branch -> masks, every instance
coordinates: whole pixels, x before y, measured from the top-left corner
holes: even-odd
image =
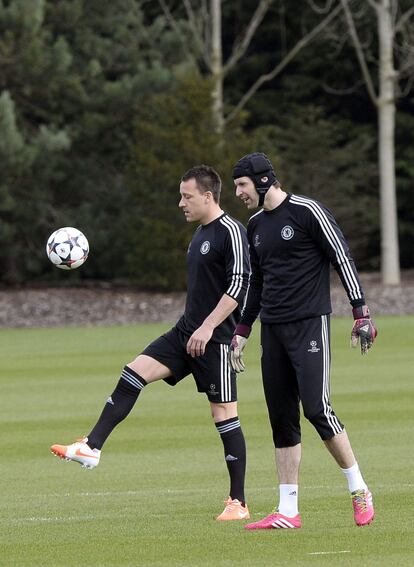
[[[361,45],[352,15],[348,4],[349,0],[341,0],[341,2],[347,22],[349,31],[356,53],[364,80],[370,97],[374,105],[377,106],[378,100],[369,70],[366,61],[363,49]],[[374,3],[373,0],[368,0],[370,4]]]
[[[367,0],[367,1],[371,6],[374,10],[378,11],[380,9],[380,5],[374,0]]]
[[[401,50],[404,59],[401,64],[399,70],[399,77],[402,78],[406,76],[414,75],[414,46],[407,46],[405,49]]]
[[[399,69],[399,78],[410,77],[414,72],[414,26],[410,19],[414,14],[414,7],[413,7],[404,13],[395,25],[394,32],[395,39],[394,44],[394,49],[397,55],[398,61],[400,62]]]
[[[315,0],[307,0],[308,4],[309,4],[313,11],[321,15],[324,14],[329,13],[332,7],[332,1],[334,0],[327,0],[326,4],[324,7],[320,7],[313,1]]]
[[[335,9],[318,24],[313,30],[303,37],[299,41],[282,60],[274,67],[272,71],[259,77],[257,80],[243,96],[239,102],[235,107],[228,115],[225,119],[225,123],[230,122],[245,106],[250,99],[263,84],[274,79],[295,57],[302,49],[304,47],[309,43],[332,21],[337,17],[341,10],[341,6],[339,4]]]
[[[391,10],[392,22],[393,35],[395,35],[395,25],[397,20],[399,8],[398,1],[393,2],[392,0],[391,0],[391,4],[390,6]]]
[[[197,27],[197,21],[193,10],[191,4],[188,0],[183,0],[184,5],[187,13],[188,20],[193,36],[195,42],[200,52],[207,67],[211,70],[211,63],[209,55],[208,50],[205,43],[201,40],[202,34]]]
[[[336,95],[341,96],[349,95],[352,94],[358,90],[363,82],[363,80],[361,79],[358,81],[352,86],[348,88],[338,89],[332,87],[326,83],[322,83],[322,87],[327,93]]]
[[[410,92],[413,86],[414,80],[414,74],[410,75],[412,76],[409,76],[406,84],[404,88],[402,90],[399,86],[398,88],[399,92],[398,93],[398,98],[403,98],[407,96]]]
[[[196,60],[189,49],[188,50],[188,45],[184,38],[182,33],[178,26],[176,21],[174,17],[166,4],[164,0],[158,0],[167,21],[171,27],[176,33],[179,38],[184,50],[184,52],[189,58],[192,62],[192,63],[196,65]]]
[[[201,27],[203,31],[203,35],[202,40],[203,44],[206,45],[208,44],[208,31],[209,13],[207,4],[207,0],[202,0],[201,4],[200,13],[200,17]]]
[[[251,19],[242,40],[235,44],[231,56],[223,67],[223,77],[233,68],[245,53],[248,48],[255,33],[270,5],[275,0],[261,0],[259,5],[257,6],[256,10]]]
[[[398,32],[402,29],[414,13],[414,6],[413,6],[403,14],[400,18],[396,23],[395,27],[395,31]]]
[[[279,17],[280,37],[281,51],[284,57],[285,54],[286,56],[287,49],[287,45],[286,22],[286,11],[284,2],[282,1],[279,6]]]
[[[159,3],[162,10],[167,20],[172,28],[178,33],[179,33],[177,23],[168,7],[164,1],[165,0],[159,0]]]
[[[183,0],[183,2],[187,15],[188,21],[192,30],[193,34],[198,39],[201,35],[201,31],[198,27],[196,16],[195,17],[194,11],[189,0]]]

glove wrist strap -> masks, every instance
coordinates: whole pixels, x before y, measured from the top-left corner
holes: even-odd
[[[363,306],[354,307],[352,310],[353,316],[355,320],[357,319],[366,318],[370,319],[370,313],[369,309],[367,305],[361,305]]]
[[[237,335],[244,336],[242,337],[248,338],[251,332],[251,328],[249,325],[241,324],[237,324],[235,329],[234,334]]]

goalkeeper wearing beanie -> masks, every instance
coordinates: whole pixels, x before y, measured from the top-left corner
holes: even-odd
[[[244,370],[243,352],[252,326],[260,311],[262,356],[261,363],[264,390],[276,453],[276,462],[279,481],[279,504],[275,512],[259,521],[246,525],[246,529],[301,528],[301,519],[298,509],[298,480],[301,455],[300,402],[305,416],[314,427],[346,477],[353,505],[355,524],[368,525],[374,518],[372,496],[360,471],[344,427],[333,409],[329,398],[330,344],[330,264],[334,266],[351,303],[354,319],[351,340],[352,346],[356,346],[359,340],[362,354],[366,354],[377,334],[367,306],[359,278],[346,241],[331,212],[322,204],[310,198],[285,192],[277,180],[273,166],[265,154],[253,153],[241,158],[232,170],[237,195],[249,209],[264,207],[250,218],[247,229],[250,253],[251,275],[244,307],[232,341],[230,358],[232,366],[238,373]]]

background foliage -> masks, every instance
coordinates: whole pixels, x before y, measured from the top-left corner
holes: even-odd
[[[191,40],[187,20],[178,3],[171,2],[177,26],[172,28],[157,2],[138,0],[2,0],[0,4],[0,246],[1,282],[5,285],[59,281],[104,280],[130,282],[144,289],[183,289],[185,285],[185,252],[194,226],[187,226],[178,210],[178,187],[182,172],[199,162],[210,163],[220,172],[224,182],[222,206],[245,222],[249,215],[234,198],[230,173],[234,161],[249,151],[265,151],[273,159],[280,179],[286,190],[309,195],[325,202],[333,211],[348,238],[360,270],[379,268],[379,230],[376,114],[361,83],[356,60],[350,46],[337,46],[342,30],[334,28],[311,44],[273,81],[263,86],[220,138],[211,126],[211,78],[194,50],[186,48]],[[229,110],[262,72],[267,72],[318,18],[306,0],[299,0],[292,11],[286,2],[274,1],[244,57],[225,80],[225,104]],[[412,251],[414,228],[412,187],[414,179],[412,134],[414,125],[414,98],[408,96],[398,104],[396,146],[401,266],[414,268]],[[59,226],[72,225],[84,231],[91,244],[91,257],[82,269],[69,274],[52,269],[43,252],[48,235]],[[258,2],[223,2],[223,46],[225,57],[241,29],[246,26]]]

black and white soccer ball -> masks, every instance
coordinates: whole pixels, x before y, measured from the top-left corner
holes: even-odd
[[[72,270],[81,266],[87,259],[89,252],[89,244],[87,239],[83,233],[74,227],[66,227],[58,229],[52,233],[48,239],[46,246],[46,253],[50,261],[58,268],[66,270]]]

